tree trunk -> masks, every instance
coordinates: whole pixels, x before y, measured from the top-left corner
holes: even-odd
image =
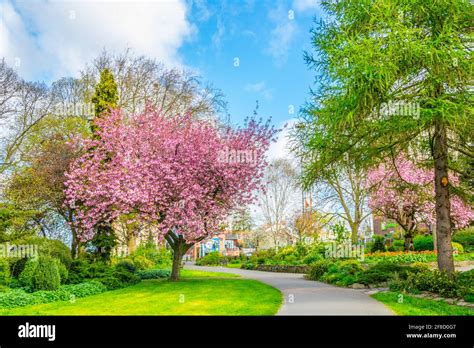
[[[128,253],[129,255],[133,253],[136,249],[136,239],[134,233],[134,231],[129,231],[130,235],[129,233],[127,244]]]
[[[433,151],[435,175],[435,191],[436,213],[436,229],[438,260],[438,267],[440,271],[444,271],[451,275],[454,271],[453,252],[451,242],[452,226],[451,228],[450,209],[448,177],[448,160],[447,135],[445,126],[441,120],[437,119],[435,122],[434,145]]]
[[[350,225],[351,229],[351,241],[353,245],[357,244],[358,240],[358,224],[352,224]]]
[[[414,250],[413,239],[413,231],[406,231],[404,237],[404,247],[405,251],[412,251]]]
[[[78,255],[79,241],[77,235],[77,233],[74,227],[71,228],[72,234],[71,253],[72,258],[75,259]]]
[[[173,258],[172,271],[170,279],[174,281],[175,281],[179,280],[182,260],[184,253],[183,254],[184,240],[180,239],[172,246],[173,250]]]
[[[196,243],[186,243],[185,239],[181,235],[177,235],[171,231],[164,237],[172,249],[173,251],[173,257],[172,272],[170,278],[170,280],[176,281],[179,280],[182,261],[184,254]]]

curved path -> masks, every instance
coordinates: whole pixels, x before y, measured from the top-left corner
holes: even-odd
[[[238,274],[245,278],[254,279],[268,284],[280,290],[283,294],[284,298],[284,302],[277,315],[394,315],[394,313],[382,304],[369,296],[364,290],[360,290],[338,287],[315,281],[305,280],[302,274],[284,273],[256,271],[232,268],[218,267],[197,266],[190,264],[186,264],[185,269],[230,273]]]

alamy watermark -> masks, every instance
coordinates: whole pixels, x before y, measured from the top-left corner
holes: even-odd
[[[248,163],[255,164],[258,157],[256,151],[252,150],[241,150],[231,149],[227,147],[225,149],[220,151],[218,155],[218,161],[224,163]]]
[[[365,249],[364,245],[353,245],[349,243],[332,243],[325,246],[325,258],[355,258],[361,261],[365,260],[364,259],[364,253]]]
[[[53,113],[58,115],[69,116],[79,116],[83,117],[90,118],[94,117],[95,112],[95,108],[94,103],[84,103],[78,102],[80,103],[59,103],[53,106]]]
[[[8,243],[0,244],[0,257],[11,258],[15,258],[36,257],[38,254],[38,245],[30,244],[20,245],[16,245]]]
[[[420,114],[420,107],[419,103],[415,102],[401,101],[389,101],[388,103],[384,103],[381,105],[380,114],[382,116],[401,116],[408,117],[419,118]]]

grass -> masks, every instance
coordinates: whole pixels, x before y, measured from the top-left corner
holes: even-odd
[[[459,306],[448,304],[443,301],[438,301],[427,299],[413,297],[405,294],[401,294],[394,292],[379,292],[370,296],[383,303],[397,314],[399,315],[412,316],[442,316],[446,315],[461,316],[474,316],[474,310],[466,307]],[[403,295],[402,299],[403,303],[399,303],[399,295]]]
[[[182,280],[175,282],[164,280],[145,280],[136,285],[121,289],[79,299],[72,303],[66,301],[0,310],[0,315],[275,315],[282,302],[282,296],[278,289],[254,280],[239,279],[237,275],[223,273],[182,270]]]
[[[228,268],[239,268],[241,267],[241,263],[237,263],[231,264],[233,263],[229,263],[225,266]]]
[[[203,271],[191,270],[190,270],[185,269],[181,270],[181,277],[184,278],[236,278],[240,277],[240,275],[228,273]]]

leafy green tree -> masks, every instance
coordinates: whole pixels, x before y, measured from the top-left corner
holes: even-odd
[[[64,205],[64,189],[65,173],[68,169],[71,162],[79,153],[78,149],[72,147],[68,142],[73,137],[79,135],[90,135],[87,122],[79,117],[66,117],[51,115],[44,118],[31,129],[24,142],[21,166],[17,166],[9,179],[4,192],[4,197],[9,203],[13,207],[24,216],[29,218],[27,225],[37,227],[41,235],[45,237],[59,237],[64,240],[70,240],[69,236],[65,236],[63,232],[71,235],[71,250],[73,257],[77,254],[79,243],[76,229],[72,223],[75,217],[74,210]],[[63,234],[58,236],[58,232]]]
[[[305,107],[305,126],[296,131],[302,157],[312,159],[305,165],[304,180],[308,186],[323,172],[349,158],[358,165],[368,167],[386,159],[393,159],[402,151],[409,153],[421,164],[435,169],[436,222],[439,269],[450,273],[454,272],[453,253],[451,244],[452,224],[450,216],[450,191],[457,190],[469,194],[461,185],[450,181],[449,170],[466,176],[465,157],[473,159],[472,143],[468,142],[474,132],[474,119],[472,113],[472,20],[473,6],[469,0],[392,0],[333,1],[325,0],[321,5],[329,15],[328,19],[319,23],[313,30],[313,44],[316,50],[316,55],[307,54],[307,62],[320,73],[320,85],[314,93],[314,100]]]

